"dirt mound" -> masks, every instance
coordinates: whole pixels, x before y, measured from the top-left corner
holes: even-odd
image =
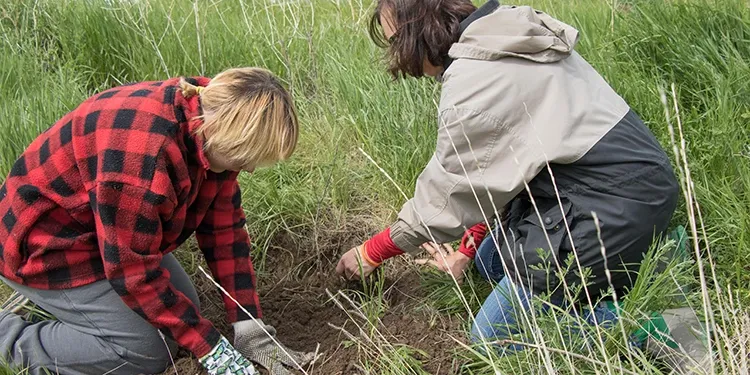
[[[308,371],[312,373],[343,374],[357,361],[356,353],[346,349],[343,342],[347,339],[342,331],[333,327],[346,327],[348,319],[344,311],[322,300],[322,296],[311,297],[291,292],[287,292],[265,298],[263,307],[266,312],[268,323],[273,325],[277,330],[278,338],[292,349],[303,351],[313,351],[317,349],[324,354]]]
[[[372,326],[365,322],[343,298],[345,310],[331,299],[331,295],[343,294],[358,302],[365,290],[360,282],[345,282],[332,274],[340,249],[357,244],[357,235],[334,241],[327,239],[328,246],[311,254],[305,254],[303,243],[286,237],[275,239],[267,257],[264,271],[259,277],[261,303],[265,322],[276,327],[279,340],[295,351],[318,351],[323,354],[306,372],[312,375],[363,374],[361,362],[373,363],[381,359],[382,354],[409,347],[408,353],[421,363],[422,370],[412,373],[456,374],[456,365],[453,360],[452,351],[457,345],[452,337],[462,337],[457,319],[438,315],[421,309],[425,291],[421,290],[419,275],[412,269],[389,264],[387,276],[382,284],[382,314],[377,325],[378,337],[383,337],[385,341],[372,342],[358,328],[358,324],[372,333]],[[219,293],[209,282],[201,280],[202,275],[196,275],[196,286],[201,291],[202,311],[231,340],[231,326],[226,323]],[[176,363],[178,374],[195,374],[201,372],[198,362],[183,352]],[[420,367],[419,362],[413,361],[408,366]]]
[[[338,297],[343,306],[337,305],[325,290],[335,295],[338,291],[354,300],[362,293],[361,284],[339,282],[340,288],[332,289],[330,280],[319,280],[325,287],[312,284],[313,280],[308,280],[306,292],[300,293],[291,289],[262,298],[267,321],[276,327],[279,339],[295,350],[313,351],[317,348],[324,354],[307,372],[311,374],[360,374],[360,361],[367,359],[371,361],[379,356],[377,346],[384,351],[394,350],[389,346],[407,345],[416,350],[412,355],[424,364],[423,369],[430,374],[454,374],[451,351],[457,345],[447,333],[459,336],[458,323],[444,317],[438,317],[419,311],[419,299],[425,295],[420,289],[418,275],[411,273],[396,279],[386,280],[384,284],[384,312],[377,327],[379,334],[371,334],[373,341],[360,335],[360,326],[366,331],[373,329],[343,297]],[[375,336],[386,338],[381,341]],[[349,337],[345,331],[356,337]],[[356,346],[355,341],[362,344]]]

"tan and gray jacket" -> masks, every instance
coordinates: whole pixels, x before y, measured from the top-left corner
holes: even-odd
[[[667,158],[653,136],[624,101],[596,71],[574,49],[579,37],[576,29],[530,7],[501,6],[489,14],[472,21],[449,51],[452,62],[443,74],[436,151],[418,180],[413,198],[404,205],[391,229],[391,238],[405,252],[414,252],[425,241],[448,242],[460,238],[466,228],[494,217],[517,198],[539,195],[540,204],[549,204],[532,213],[526,205],[518,205],[508,233],[516,238],[505,240],[508,261],[537,250],[518,242],[518,237],[533,236],[521,223],[536,224],[542,230],[559,229],[562,217],[583,213],[580,221],[605,202],[634,194],[643,195],[651,187],[643,187],[637,192],[618,191],[640,178],[636,175],[652,166],[672,177]],[[618,144],[623,136],[615,134],[597,152],[591,151],[611,130],[623,122],[622,131],[641,134],[633,145]],[[658,197],[659,202],[650,202],[646,205],[657,211],[674,204]],[[556,189],[548,174],[547,163],[555,176],[558,169],[561,176]],[[636,154],[606,155],[624,148],[641,149]],[[551,244],[556,256],[566,237],[561,234],[560,244]],[[663,184],[671,192],[676,184],[668,177]],[[638,166],[634,171],[623,171],[622,165]],[[556,198],[558,194],[564,197],[562,211]],[[592,194],[599,191],[607,191],[606,197]],[[581,230],[592,229],[582,223]],[[627,226],[628,219],[622,219],[622,225]],[[541,248],[548,248],[546,239]],[[573,237],[587,233],[572,233]]]

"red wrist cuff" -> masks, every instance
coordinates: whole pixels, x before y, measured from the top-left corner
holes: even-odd
[[[390,228],[387,228],[366,241],[363,246],[364,258],[373,265],[379,265],[384,260],[404,253],[403,251],[397,247],[390,237]],[[376,264],[372,264],[373,261]]]
[[[463,237],[458,251],[470,258],[474,259],[476,252],[477,248],[486,235],[488,229],[485,223],[481,222],[468,229],[465,233]],[[470,238],[473,238],[473,244],[469,243]]]

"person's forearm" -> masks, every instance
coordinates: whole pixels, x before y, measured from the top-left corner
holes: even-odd
[[[195,233],[199,246],[205,257],[212,275],[231,297],[222,295],[229,323],[251,319],[251,315],[256,318],[262,317],[259,298],[256,287],[256,277],[251,258],[251,241],[249,235],[245,229],[246,220],[240,198],[241,194],[239,185],[236,180],[228,180],[223,183],[220,190]]]

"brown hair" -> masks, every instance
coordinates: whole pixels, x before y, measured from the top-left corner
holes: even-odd
[[[396,78],[407,75],[418,77],[423,76],[423,63],[426,58],[432,65],[441,66],[452,44],[459,40],[459,33],[460,23],[477,9],[470,0],[378,0],[376,7],[370,21],[369,32],[371,39],[379,46],[388,50],[386,56],[391,74]],[[396,31],[391,41],[385,40],[380,19],[382,14],[392,17]]]
[[[251,164],[259,166],[275,163],[291,156],[297,144],[299,130],[296,110],[291,96],[271,72],[261,68],[237,68],[227,70],[215,76],[206,87],[197,87],[182,79],[179,84],[184,97],[200,95],[204,123],[194,131],[205,139],[205,151],[220,155],[233,164],[240,166]]]

